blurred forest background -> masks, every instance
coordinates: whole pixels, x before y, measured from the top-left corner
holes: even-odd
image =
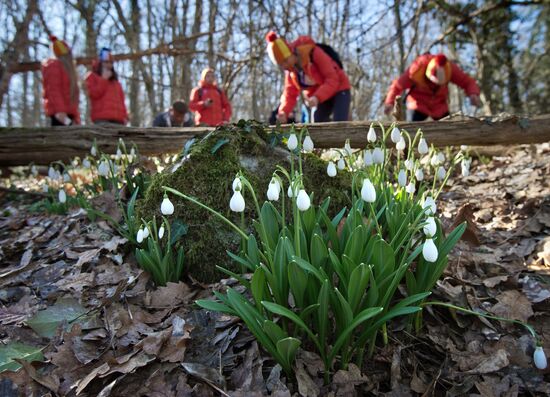
[[[131,126],[148,126],[156,113],[168,107],[173,100],[180,98],[187,100],[191,89],[197,84],[201,69],[208,65],[216,68],[219,81],[227,91],[234,108],[233,119],[250,118],[264,121],[277,105],[281,93],[283,74],[270,63],[265,50],[265,33],[272,28],[290,41],[303,34],[311,35],[315,41],[329,44],[341,54],[352,84],[352,116],[354,120],[382,118],[382,102],[390,83],[419,55],[426,52],[444,52],[480,83],[483,106],[476,115],[504,112],[529,115],[549,113],[550,95],[550,0],[516,1],[492,0],[385,0],[243,0],[0,0],[0,122],[4,126],[36,126],[48,124],[41,106],[41,73],[29,63],[25,68],[21,63],[41,61],[51,55],[48,34],[54,34],[68,42],[75,57],[95,57],[101,47],[110,47],[114,54],[127,54],[129,59],[116,62],[115,66],[125,91]],[[475,114],[459,90],[453,89],[451,93],[451,112],[462,110],[468,114]],[[81,113],[88,114],[87,98],[82,90]],[[90,66],[80,65],[77,70],[82,79]]]

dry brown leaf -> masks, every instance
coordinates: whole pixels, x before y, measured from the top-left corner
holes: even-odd
[[[461,239],[475,246],[479,246],[480,242],[479,237],[481,233],[475,222],[472,207],[470,203],[466,203],[459,208],[458,212],[454,218],[453,223],[448,230],[448,232],[453,230],[462,223],[466,222],[467,225],[464,233],[461,238]]]
[[[296,369],[295,373],[298,386],[298,391],[301,397],[316,397],[320,395],[320,388],[313,380],[309,375],[305,369],[304,362],[300,359],[296,359]]]
[[[498,316],[510,319],[519,320],[525,322],[534,314],[531,304],[527,298],[521,292],[514,290],[508,290],[503,292],[496,297],[498,303],[488,310]]]
[[[506,350],[500,349],[495,352],[495,353],[485,357],[476,367],[469,371],[466,371],[466,373],[474,374],[485,374],[495,372],[501,370],[509,365],[509,361]]]
[[[507,281],[509,276],[496,276],[494,277],[490,277],[483,280],[483,285],[484,285],[489,288],[493,288],[499,284],[503,282]]]

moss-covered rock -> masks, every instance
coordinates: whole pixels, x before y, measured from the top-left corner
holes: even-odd
[[[284,148],[273,144],[271,135],[266,134],[264,125],[253,122],[241,123],[234,125],[221,127],[202,137],[197,137],[188,154],[180,161],[154,177],[143,199],[138,202],[137,208],[138,216],[147,219],[160,215],[160,205],[164,192],[161,186],[168,186],[194,197],[206,205],[220,212],[240,225],[240,217],[229,210],[229,202],[233,193],[231,185],[236,174],[241,170],[254,188],[260,202],[265,201],[268,184],[277,165],[290,168],[290,153]],[[215,282],[223,276],[215,267],[219,265],[235,271],[239,270],[238,266],[230,261],[225,250],[238,251],[240,239],[237,234],[209,212],[182,198],[170,196],[175,208],[173,219],[179,218],[190,227],[183,243],[186,254],[185,265],[190,275],[201,282]],[[350,204],[349,193],[350,182],[348,174],[342,173],[333,179],[326,176],[326,163],[314,155],[306,155],[303,162],[304,182],[307,192],[314,192],[314,203],[331,196],[331,208],[336,211]],[[255,215],[252,203],[248,201],[245,219],[249,220]],[[286,187],[282,193],[286,195]]]

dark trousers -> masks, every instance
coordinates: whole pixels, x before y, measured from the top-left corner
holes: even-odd
[[[407,119],[410,121],[423,121],[427,119],[428,115],[413,109],[407,109]],[[449,115],[448,111],[447,113],[446,113],[440,117],[437,118],[431,117],[435,120],[439,120]]]
[[[55,116],[51,116],[51,126],[66,126],[65,124],[58,120]],[[73,116],[70,115],[68,116],[71,120],[71,126],[74,122],[74,120]]]
[[[350,108],[351,98],[350,90],[344,90],[338,92],[332,97],[324,102],[319,104],[313,115],[313,122],[326,122],[331,121],[330,117],[332,113],[332,121],[348,121]]]

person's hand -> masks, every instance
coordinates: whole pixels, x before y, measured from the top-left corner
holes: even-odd
[[[104,79],[109,80],[113,75],[113,73],[111,69],[103,68],[101,73],[101,77]]]
[[[482,106],[481,105],[481,101],[479,95],[474,94],[469,96],[470,102],[473,106],[478,107]]]
[[[67,114],[68,113],[62,112],[57,112],[59,113],[55,113],[54,116],[58,121],[66,125],[72,124],[71,123],[71,121]]]
[[[211,98],[209,98],[205,100],[204,103],[204,107],[208,108],[209,107],[212,105],[213,101]]]
[[[318,98],[316,96],[312,96],[312,97],[305,98],[305,102],[307,106],[311,108],[316,107],[318,106],[319,102]]]
[[[390,115],[392,112],[394,107],[393,104],[384,103],[384,112],[386,115]]]
[[[288,123],[287,122],[288,119],[286,114],[284,113],[278,113],[276,117],[278,122],[279,121],[282,124]]]

